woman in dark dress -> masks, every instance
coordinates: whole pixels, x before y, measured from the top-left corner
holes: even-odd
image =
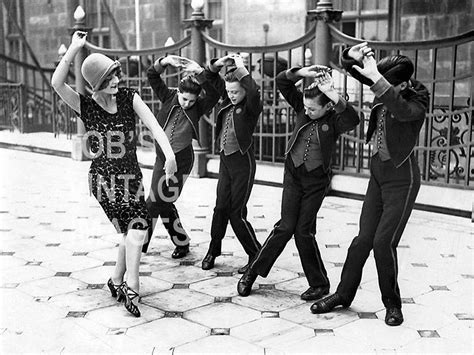
[[[52,79],[52,86],[62,99],[79,114],[85,126],[86,132],[84,139],[89,139],[92,162],[89,172],[89,185],[92,192],[121,237],[115,269],[107,284],[113,297],[123,300],[128,311],[138,317],[140,312],[137,306],[131,301],[139,296],[139,268],[142,246],[144,244],[151,221],[145,204],[141,173],[136,156],[135,113],[150,130],[161,148],[166,159],[164,169],[168,180],[176,171],[175,157],[165,133],[158,124],[152,112],[133,89],[118,87],[120,76],[120,63],[98,53],[91,54],[84,60],[81,70],[82,74],[94,91],[92,97],[85,96],[76,92],[65,82],[70,64],[79,50],[85,45],[86,33],[77,31],[73,36],[71,44],[55,70]]]

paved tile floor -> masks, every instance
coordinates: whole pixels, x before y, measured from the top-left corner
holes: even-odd
[[[111,225],[93,197],[88,195],[87,176],[89,162],[76,162],[71,159],[4,149],[0,149],[0,164],[2,168],[2,184],[0,190],[0,353],[133,353],[150,354],[215,353],[258,354],[335,353],[473,353],[473,286],[474,282],[472,225],[469,219],[419,211],[414,211],[399,246],[399,274],[405,320],[402,326],[393,328],[386,326],[372,256],[367,262],[359,292],[350,309],[315,316],[308,311],[311,304],[298,298],[307,287],[294,243],[290,242],[267,278],[258,278],[251,296],[243,298],[236,293],[237,268],[246,263],[246,257],[230,227],[224,242],[224,255],[217,259],[216,268],[210,271],[201,271],[200,262],[207,249],[216,184],[214,179],[189,179],[178,204],[184,226],[191,235],[191,252],[185,259],[175,260],[170,257],[173,246],[159,223],[149,252],[141,260],[141,319],[132,316],[110,296],[105,284],[114,266],[117,238]],[[332,282],[331,291],[336,287],[348,246],[357,232],[361,202],[328,196],[319,214],[317,239]],[[265,240],[274,222],[278,219],[281,196],[281,188],[255,185],[249,204],[249,217],[261,242]],[[151,171],[143,169],[145,186],[150,183]]]

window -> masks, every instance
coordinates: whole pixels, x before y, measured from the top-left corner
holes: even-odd
[[[92,32],[88,39],[90,42],[100,47],[110,48],[110,35],[109,18],[106,11],[101,4],[101,0],[85,0],[85,7],[87,26],[92,27]]]
[[[341,9],[344,11],[341,21],[341,28],[344,33],[354,37],[363,39],[384,41],[389,40],[389,0],[333,0],[333,7],[336,9]]]

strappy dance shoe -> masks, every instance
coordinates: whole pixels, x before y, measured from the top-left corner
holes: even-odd
[[[120,284],[118,285],[114,284],[112,278],[109,278],[108,282],[107,280],[107,285],[110,291],[112,297],[117,298],[118,303],[119,302],[122,301],[121,295],[118,292],[119,289],[121,285]]]
[[[126,282],[123,282],[119,289],[118,290],[118,297],[119,297],[124,300],[124,305],[128,312],[129,312],[136,317],[140,317],[141,314],[137,306],[132,302],[135,298],[139,298],[139,294],[135,291],[133,289],[129,288]]]

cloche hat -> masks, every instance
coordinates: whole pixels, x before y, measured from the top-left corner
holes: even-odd
[[[95,92],[98,89],[106,77],[115,69],[121,66],[120,61],[114,61],[106,56],[102,54],[98,53],[92,53],[84,60],[81,68],[81,72],[83,76]]]

